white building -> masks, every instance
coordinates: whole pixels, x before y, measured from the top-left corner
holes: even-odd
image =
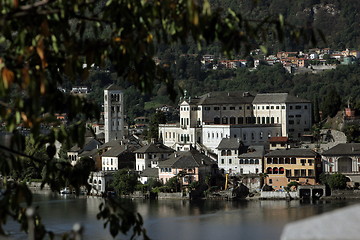
[[[113,172],[108,172],[101,171],[97,172],[91,172],[89,176],[88,182],[91,187],[90,194],[95,195],[99,195],[99,196],[106,192],[108,189],[106,188],[109,188],[113,178]]]
[[[114,146],[102,154],[101,160],[102,162],[102,171],[116,171],[122,168],[133,168],[133,167],[135,160],[135,154],[131,152],[131,151],[128,147],[128,145],[117,145],[119,146]]]
[[[120,87],[116,86],[117,85],[112,84],[104,90],[104,120],[105,138],[105,142],[108,142],[112,140],[122,139],[124,136],[124,101],[123,92]]]
[[[180,98],[180,122],[176,124],[159,124],[159,135],[165,145],[170,147],[178,151],[183,151],[190,150],[190,146],[203,147],[213,152],[223,138],[238,138],[246,145],[260,144],[264,145],[270,137],[279,136],[287,136],[295,139],[300,138],[302,134],[310,132],[312,122],[311,113],[311,102],[292,96],[287,93],[260,94],[254,95],[248,92],[212,92],[199,97],[192,98],[187,96],[185,91],[184,98]]]
[[[168,156],[174,152],[174,150],[160,143],[151,143],[147,145],[146,145],[135,151],[134,151],[136,159],[135,170],[141,172],[149,168],[157,168],[158,166],[159,161],[162,161],[169,157]]]
[[[254,99],[253,104],[253,112],[256,119],[256,124],[266,125],[275,124],[281,125],[281,129],[282,131],[280,136],[287,136],[291,138],[296,139],[300,138],[304,133],[310,133],[312,124],[312,106],[310,101],[302,99],[292,96],[287,93],[269,93],[267,94],[257,94]]]
[[[263,145],[252,146],[246,147],[239,139],[229,138],[225,138],[224,137],[217,148],[218,162],[219,169],[223,169],[226,173],[233,174],[257,174],[262,173],[263,165],[263,158],[265,153],[265,149]]]
[[[263,172],[263,161],[265,153],[265,149],[264,146],[258,146],[249,146],[246,151],[246,152],[239,154],[239,161],[237,166],[237,170],[239,170],[235,173],[244,174],[258,174]]]

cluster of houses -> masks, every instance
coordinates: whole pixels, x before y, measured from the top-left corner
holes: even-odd
[[[260,176],[265,176],[265,183],[277,190],[281,190],[291,182],[297,182],[302,185],[316,185],[319,181],[319,175],[323,172],[330,173],[343,173],[353,182],[360,182],[360,144],[354,143],[342,143],[322,152],[317,152],[307,148],[300,148],[295,144],[310,133],[312,111],[310,102],[285,93],[257,94],[234,92],[215,92],[192,98],[186,95],[180,100],[180,118],[178,123],[172,124],[163,124],[159,126],[159,141],[153,140],[149,143],[141,140],[138,136],[125,134],[123,119],[123,91],[113,84],[104,91],[105,119],[104,133],[105,137],[103,140],[88,136],[82,148],[75,146],[68,151],[68,157],[74,166],[81,158],[92,159],[95,163],[97,171],[92,173],[89,182],[93,186],[92,194],[99,194],[107,191],[111,185],[113,173],[122,168],[130,168],[139,173],[141,182],[146,183],[150,177],[165,183],[174,176],[179,178],[183,186],[187,186],[196,181],[204,181],[207,177],[222,173],[231,176],[240,176],[244,179],[251,179],[251,188],[260,189]]]
[[[360,58],[360,51],[347,49],[342,51],[335,51],[328,48],[318,49],[320,48],[313,48],[315,49],[310,49],[306,52],[287,52],[283,51],[278,53],[261,58],[255,57],[260,54],[260,50],[253,50],[252,55],[256,58],[254,61],[254,67],[259,66],[262,62],[268,65],[273,65],[277,63],[282,64],[285,68],[291,72],[295,69],[308,68],[318,68],[320,64],[320,66],[324,67],[333,68],[338,64],[350,64],[356,60]],[[249,67],[247,60],[241,59],[236,59],[232,60],[226,59],[219,59],[212,55],[207,54],[202,56],[201,62],[204,67],[214,69],[234,69],[242,67]]]

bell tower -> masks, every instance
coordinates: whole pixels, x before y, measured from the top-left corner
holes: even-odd
[[[104,122],[105,138],[105,142],[108,142],[112,140],[122,139],[124,135],[124,105],[123,90],[119,87],[113,84],[104,90]]]

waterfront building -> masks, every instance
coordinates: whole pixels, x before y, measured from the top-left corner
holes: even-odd
[[[141,172],[148,168],[157,168],[158,166],[159,161],[162,161],[168,158],[168,156],[174,152],[175,150],[164,145],[165,144],[152,142],[153,143],[151,143],[140,148],[134,151],[136,158],[135,170],[139,172]]]
[[[128,145],[124,144],[125,145],[119,145],[112,147],[108,150],[102,154],[102,170],[105,171],[116,171],[122,168],[128,168],[133,169],[134,167],[135,159],[135,155],[130,149],[129,151]]]
[[[124,123],[124,101],[123,90],[119,87],[113,84],[104,90],[104,122],[105,138],[105,142],[113,140],[121,139],[125,136]]]
[[[186,151],[190,150],[192,146],[211,152],[215,152],[218,145],[223,138],[239,138],[246,145],[252,145],[257,144],[266,145],[269,138],[274,137],[284,136],[295,139],[299,139],[304,134],[310,132],[312,122],[311,111],[311,102],[300,98],[289,95],[288,93],[254,94],[247,92],[212,92],[199,97],[189,97],[185,91],[184,97],[180,99],[180,122],[173,124],[159,124],[159,135],[164,144],[178,151]]]
[[[139,179],[142,184],[147,184],[149,180],[150,179],[154,179],[158,180],[159,178],[159,172],[158,168],[146,168],[145,170],[140,173],[140,177]]]
[[[176,176],[179,177],[182,186],[186,186],[190,185],[193,181],[205,181],[206,176],[212,176],[217,172],[218,168],[216,162],[209,157],[205,155],[194,149],[189,150],[191,151],[180,151],[176,152],[169,156],[167,160],[159,162],[158,168],[159,174],[159,178],[162,183],[166,183],[169,179]]]
[[[351,181],[356,182],[360,182],[360,143],[341,143],[327,150],[322,153],[322,160],[324,172],[330,174],[337,173],[341,173],[347,176]]]
[[[268,177],[266,177],[266,183],[271,186],[275,189],[282,189],[287,186],[289,182],[295,181],[302,185],[303,184],[315,185],[318,181],[318,177],[322,171],[321,158],[319,154],[309,149],[304,149],[292,148],[290,149],[275,150],[265,155],[264,166],[264,170]]]
[[[239,160],[238,156],[240,152],[240,148],[244,146],[243,145],[239,139],[233,138],[223,138],[217,148],[217,154],[218,158],[217,160],[218,166],[220,170],[224,170],[227,173],[239,173],[239,167],[238,169]]]
[[[90,194],[94,195],[98,195],[100,196],[107,191],[110,186],[110,184],[112,181],[114,172],[98,171],[100,172],[91,172],[89,176],[88,182],[91,187]]]
[[[239,154],[238,159],[239,157],[238,164],[238,173],[244,175],[244,174],[253,175],[258,175],[258,174],[263,172],[263,161],[265,153],[265,147],[261,145],[255,145],[247,147],[245,152]]]

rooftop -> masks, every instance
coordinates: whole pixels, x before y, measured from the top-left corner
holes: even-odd
[[[327,156],[331,156],[338,155],[342,156],[347,155],[360,155],[360,143],[341,143],[323,152],[322,155]]]
[[[256,95],[253,102],[254,104],[269,103],[310,103],[311,101],[304,99],[299,98],[288,94],[289,93],[262,93]]]
[[[196,150],[192,149],[192,150],[185,152],[180,151],[180,152],[173,153],[169,158],[170,159],[160,162],[159,163],[159,167],[165,167],[178,168],[182,169],[185,168],[189,168],[205,166],[216,164],[216,162],[214,161],[209,157],[203,154],[202,154]]]
[[[317,153],[309,149],[293,148],[289,148],[291,149],[284,149],[276,150],[272,151],[265,155],[267,157],[314,157],[318,154]]]

